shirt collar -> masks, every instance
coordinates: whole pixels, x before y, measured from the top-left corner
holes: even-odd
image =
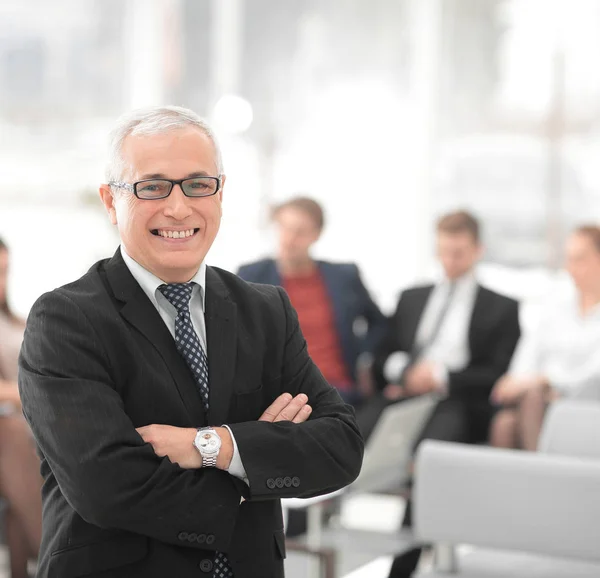
[[[158,307],[156,295],[159,286],[165,283],[165,282],[143,267],[130,256],[122,244],[120,248],[123,259],[135,280],[136,280],[155,307]],[[206,263],[203,261],[195,275],[189,280],[196,284],[192,293],[192,299],[198,290],[200,291],[202,310],[205,311],[206,281]]]
[[[456,279],[452,281],[444,275],[439,283],[440,286],[447,287],[449,288],[453,283],[456,289],[461,288],[474,288],[477,284],[477,280],[474,271],[471,270]]]

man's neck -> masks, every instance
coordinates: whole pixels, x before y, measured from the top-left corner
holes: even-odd
[[[444,278],[447,282],[456,284],[456,283],[461,281],[463,280],[470,279],[474,278],[474,269],[469,269],[461,274],[452,278],[451,278],[444,274]]]
[[[312,275],[316,268],[316,264],[309,256],[306,259],[295,261],[278,260],[278,267],[280,274],[284,277],[300,277]]]

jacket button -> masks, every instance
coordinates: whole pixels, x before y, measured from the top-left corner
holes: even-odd
[[[296,488],[298,488],[300,485],[300,478],[296,476],[292,478],[292,486]]]
[[[192,543],[196,541],[197,537],[197,534],[195,533],[189,533],[187,538],[188,542]]]
[[[275,479],[276,487],[280,489],[284,487],[284,482],[282,478],[280,477],[279,477]]]
[[[287,476],[286,476],[283,481],[284,481],[284,485],[286,488],[290,488],[292,485],[292,481],[291,477]]]
[[[197,537],[197,542],[200,544],[202,544],[206,542],[207,538],[206,534],[199,534]]]
[[[178,539],[181,541],[186,541],[188,537],[188,533],[186,532],[180,532],[178,535]]]
[[[204,559],[200,562],[199,567],[202,572],[208,573],[212,571],[213,569],[213,562],[209,559]]]
[[[271,489],[275,489],[276,485],[275,481],[273,478],[269,478],[266,483],[268,488]]]
[[[211,534],[208,534],[206,538],[206,543],[207,545],[211,545],[213,544],[215,540],[215,536]]]

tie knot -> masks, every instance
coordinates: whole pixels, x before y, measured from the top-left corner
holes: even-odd
[[[191,282],[187,283],[180,283],[162,284],[157,288],[173,306],[179,311],[187,309],[189,307],[189,303],[195,283]]]

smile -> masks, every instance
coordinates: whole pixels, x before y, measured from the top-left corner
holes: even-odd
[[[181,239],[193,236],[199,231],[199,228],[190,228],[192,229],[182,230],[160,229],[155,229],[151,230],[151,233],[156,236],[171,239]]]

